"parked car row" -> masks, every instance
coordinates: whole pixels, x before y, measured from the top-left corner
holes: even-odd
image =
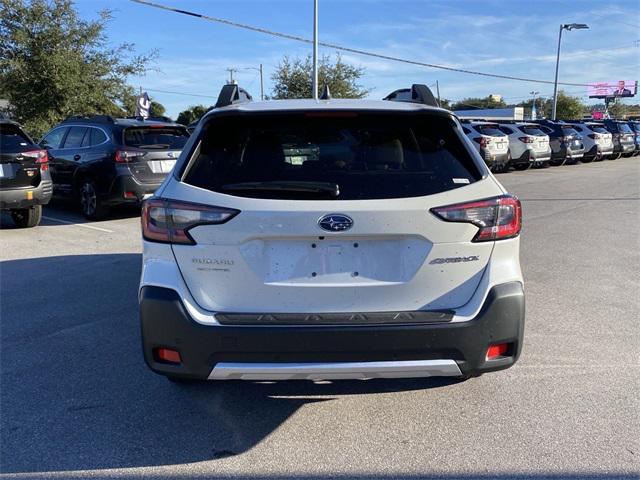
[[[640,122],[617,120],[587,121],[578,120],[556,121],[543,119],[532,121],[506,121],[462,120],[463,130],[493,173],[505,172],[511,167],[517,170],[525,170],[531,167],[559,166],[567,163],[588,162],[606,159],[616,159],[622,156],[628,157],[640,154]]]
[[[43,205],[47,204],[52,196],[69,198],[78,203],[84,216],[92,220],[104,218],[113,205],[140,202],[153,194],[173,167],[190,134],[184,126],[165,119],[144,120],[131,118],[121,119],[103,115],[69,117],[45,134],[39,144],[35,143],[16,122],[0,120],[1,157],[0,170],[0,209],[9,211],[17,226],[30,227],[39,224]]]
[[[0,209],[10,211],[12,219],[19,227],[31,227],[39,224],[43,207],[53,196],[69,198],[78,203],[84,216],[92,220],[104,218],[112,206],[129,203],[136,204],[152,195],[172,169],[183,148],[198,122],[186,127],[167,118],[115,118],[103,115],[69,117],[46,133],[37,145],[18,124],[9,120],[0,120]],[[539,167],[558,166],[566,163],[587,162],[640,154],[640,121],[605,120],[601,121],[509,121],[461,120],[463,130],[488,167],[495,173]]]

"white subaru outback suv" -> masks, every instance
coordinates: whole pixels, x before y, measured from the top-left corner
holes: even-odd
[[[150,368],[174,381],[235,379],[256,380],[317,379],[350,379],[439,376],[470,377],[512,366],[522,349],[524,322],[523,281],[519,264],[520,202],[497,182],[451,112],[438,108],[428,87],[413,85],[409,99],[380,101],[323,99],[252,102],[244,90],[230,84],[222,89],[217,105],[199,123],[171,174],[143,208],[142,223],[144,250],[139,299],[144,357]]]

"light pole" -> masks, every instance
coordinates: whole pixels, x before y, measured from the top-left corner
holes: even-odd
[[[531,120],[536,120],[537,113],[536,108],[536,96],[541,92],[537,91],[531,91],[530,93],[533,97],[532,107]]]
[[[590,27],[586,24],[581,24],[574,23],[570,24],[560,24],[559,34],[556,65],[554,86],[553,103],[552,116],[552,120],[556,121],[557,97],[558,75],[559,70],[560,48],[561,44],[562,32],[565,29],[569,31],[576,29],[587,29]]]
[[[313,65],[312,88],[312,98],[317,101],[318,97],[318,32],[318,0],[314,0],[313,29]]]
[[[263,65],[261,64],[260,63],[259,67],[246,67],[243,69],[248,70],[255,70],[259,72],[260,76],[260,91],[261,101],[264,100],[264,96],[263,75]]]

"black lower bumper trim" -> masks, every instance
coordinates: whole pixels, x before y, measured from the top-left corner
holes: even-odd
[[[256,326],[275,325],[306,325],[310,326],[327,325],[364,325],[387,324],[410,324],[443,323],[449,322],[453,317],[453,312],[437,311],[401,311],[397,312],[333,313],[304,314],[296,313],[266,313],[262,314],[242,313],[233,313],[217,314],[216,318],[221,325],[252,325]]]
[[[283,325],[245,326],[205,326],[192,320],[176,292],[165,288],[147,286],[142,288],[140,295],[140,312],[144,357],[150,368],[157,373],[188,378],[206,379],[217,362],[346,362],[454,359],[464,375],[472,375],[507,368],[516,362],[521,352],[524,326],[524,295],[521,282],[512,282],[492,287],[478,316],[466,322],[384,325],[287,326]],[[182,364],[173,365],[156,361],[153,351],[161,346],[180,351]],[[497,343],[509,343],[508,355],[494,360],[485,360],[488,346]]]

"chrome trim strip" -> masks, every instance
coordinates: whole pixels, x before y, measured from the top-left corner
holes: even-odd
[[[220,362],[213,369],[207,379],[212,380],[321,380],[346,379],[399,378],[412,378],[438,376],[458,376],[462,374],[455,360],[411,360],[409,361],[348,362],[306,363],[254,363]]]

